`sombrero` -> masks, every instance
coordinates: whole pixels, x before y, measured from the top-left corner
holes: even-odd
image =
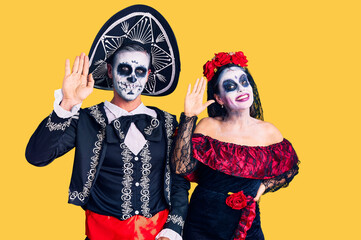
[[[90,67],[89,72],[92,73],[95,81],[95,88],[109,90],[113,89],[113,83],[107,74],[107,59],[125,42],[137,42],[151,50],[151,72],[149,76],[148,81],[142,93],[143,95],[156,96],[162,96],[167,95],[173,92],[177,85],[180,71],[180,62],[178,46],[173,31],[164,17],[157,11],[149,6],[141,5],[134,5],[120,11],[113,16],[105,23],[96,36],[89,53],[90,63]]]

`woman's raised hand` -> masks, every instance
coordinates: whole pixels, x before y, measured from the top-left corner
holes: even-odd
[[[191,84],[189,84],[187,93],[185,98],[184,113],[186,116],[190,117],[195,116],[199,114],[204,110],[211,104],[215,102],[214,100],[210,100],[204,103],[203,102],[204,90],[205,92],[206,86],[206,80],[202,77],[201,79],[197,79],[194,86],[193,91],[191,91]]]
[[[66,60],[65,67],[65,74],[62,87],[63,99],[60,105],[63,109],[70,111],[73,106],[77,104],[82,102],[85,98],[89,96],[93,90],[94,80],[91,74],[88,75],[89,69],[89,58],[82,52],[81,55],[76,57],[73,65],[72,72],[70,69],[70,64],[69,59]]]

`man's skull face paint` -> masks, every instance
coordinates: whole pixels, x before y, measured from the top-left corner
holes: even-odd
[[[245,72],[238,67],[231,67],[224,70],[219,77],[219,96],[222,101],[227,109],[232,110],[240,110],[250,108],[253,102],[253,91],[251,86],[248,80]]]
[[[148,54],[144,52],[138,51],[121,51],[114,56],[112,69],[113,83],[114,88],[120,97],[127,101],[131,101],[137,98],[142,92],[144,88],[148,78],[148,71],[150,62],[150,58]]]

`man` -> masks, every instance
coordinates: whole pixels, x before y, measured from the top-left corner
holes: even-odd
[[[37,166],[43,166],[76,147],[72,177],[69,190],[69,203],[81,206],[86,212],[86,237],[91,240],[142,239],[180,240],[187,209],[187,192],[189,185],[183,178],[170,172],[169,157],[173,133],[177,125],[175,117],[154,107],[145,107],[141,100],[141,94],[145,92],[155,95],[168,94],[175,88],[179,72],[179,58],[174,36],[166,22],[154,9],[145,6],[137,5],[123,10],[115,15],[103,26],[94,42],[90,53],[92,74],[88,75],[89,69],[89,58],[83,53],[75,59],[72,70],[68,59],[66,63],[62,90],[57,90],[53,113],[42,122],[29,141],[26,152],[27,161]],[[114,94],[113,99],[85,109],[80,109],[81,102],[92,92],[94,84],[97,88],[112,89]],[[162,53],[170,57],[171,61],[167,66],[159,60]],[[156,31],[157,27],[154,22],[165,25],[157,28],[168,32],[161,32],[167,44],[162,39]],[[147,85],[148,79],[152,80],[152,85]],[[153,21],[151,28],[146,25]],[[152,37],[143,39],[147,34]],[[121,32],[117,26],[121,26]]]

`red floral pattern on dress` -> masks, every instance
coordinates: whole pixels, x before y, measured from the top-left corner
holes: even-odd
[[[194,134],[192,138],[193,152],[193,157],[199,161],[213,169],[232,176],[256,179],[269,179],[280,175],[288,171],[298,163],[298,157],[290,142],[284,138],[282,142],[266,146],[257,146],[257,147],[237,145],[237,144],[223,142],[201,134]],[[196,180],[196,172],[194,172],[186,177],[191,180]]]

